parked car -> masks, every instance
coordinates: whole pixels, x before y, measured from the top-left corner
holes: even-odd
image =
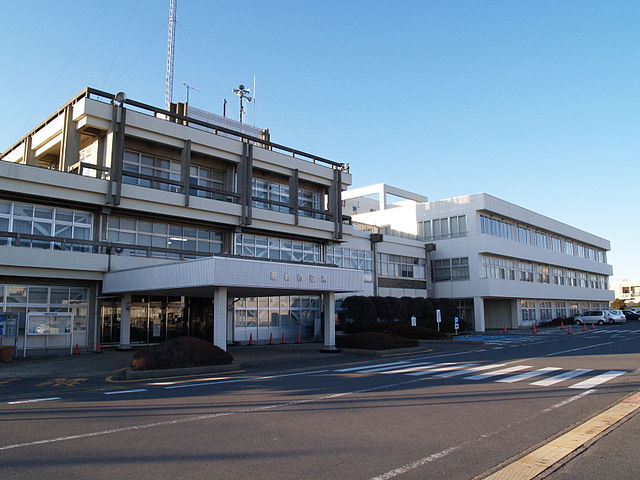
[[[625,316],[627,321],[628,320],[636,320],[640,319],[640,313],[629,310],[623,310],[622,312]]]
[[[611,310],[593,310],[584,312],[574,318],[574,322],[576,325],[597,323],[595,324],[601,325],[608,323],[623,323],[627,321],[624,315],[621,311]]]

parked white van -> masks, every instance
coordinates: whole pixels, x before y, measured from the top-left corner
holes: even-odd
[[[576,325],[597,323],[595,324],[601,325],[608,323],[612,324],[617,323],[622,323],[626,322],[626,318],[622,312],[618,310],[594,310],[590,311],[587,311],[573,318]]]

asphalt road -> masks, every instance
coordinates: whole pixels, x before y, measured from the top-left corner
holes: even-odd
[[[122,383],[79,390],[65,390],[53,397],[5,399],[0,405],[0,478],[66,479],[83,478],[350,479],[467,479],[477,477],[578,423],[640,389],[640,323],[632,322],[569,335],[557,329],[544,331],[537,335],[485,337],[486,345],[467,346],[466,350],[432,354],[416,354],[343,362],[340,358],[328,356],[325,364],[297,362],[269,371],[267,366],[238,374]],[[626,467],[620,469],[615,478],[636,478],[637,467],[625,477]]]

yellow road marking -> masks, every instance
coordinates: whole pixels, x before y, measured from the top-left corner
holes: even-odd
[[[105,381],[112,383],[124,383],[141,382],[145,382],[163,380],[181,378],[200,377],[208,375],[211,375],[211,373],[204,374],[190,375],[174,376],[162,377],[141,379],[137,379],[127,380],[113,379],[113,376],[109,376],[105,378]],[[228,374],[243,373],[247,371],[243,369],[238,370],[221,372],[221,373]]]
[[[7,378],[5,379],[0,379],[0,385],[6,385],[12,382],[20,380],[20,378]]]
[[[60,387],[69,386],[75,386],[79,384],[88,380],[87,378],[53,378],[36,385],[37,387],[46,386]]]
[[[615,405],[607,410],[539,448],[485,478],[485,480],[528,480],[532,479],[582,446],[640,408],[640,391],[636,393]]]

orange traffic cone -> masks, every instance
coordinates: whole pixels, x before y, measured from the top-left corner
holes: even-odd
[[[102,344],[98,343],[96,349],[95,353],[96,352],[97,353],[101,353],[101,345]]]
[[[273,336],[271,332],[270,335],[268,344],[271,345],[275,344],[274,343],[273,340]]]
[[[532,334],[536,334],[537,332],[536,324],[534,323],[531,328]]]
[[[572,330],[571,325],[569,325],[567,331],[568,334],[572,334]]]
[[[595,323],[592,323],[592,325],[591,329],[594,330],[596,329],[596,327]]]
[[[75,354],[80,354],[79,348],[78,344],[76,344],[73,352]]]
[[[250,333],[250,337],[247,345],[249,346],[253,346],[254,344],[253,338],[252,337],[252,333]]]
[[[564,330],[564,326],[563,321],[561,321],[560,328],[560,329]]]
[[[295,343],[298,344],[302,343],[301,338],[300,332],[298,332],[296,336],[296,338]]]
[[[281,335],[281,339],[280,344],[286,344],[286,341],[284,332],[282,332]]]

